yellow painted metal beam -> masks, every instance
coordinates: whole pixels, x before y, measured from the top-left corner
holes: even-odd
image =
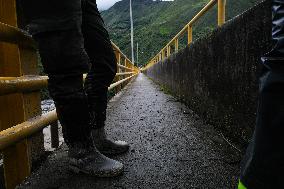
[[[0,137],[0,149],[3,153],[5,178],[5,184],[7,189],[14,189],[16,185],[22,182],[30,173],[31,146],[33,146],[34,135],[41,131],[44,127],[53,123],[57,120],[56,112],[53,111],[41,116],[37,116],[41,113],[40,106],[40,95],[39,90],[47,86],[48,77],[44,76],[26,76],[38,74],[37,65],[37,59],[36,46],[31,36],[25,32],[17,28],[16,1],[12,0],[8,1],[4,0],[0,0],[0,78]],[[126,57],[114,43],[112,43],[113,49],[121,55],[125,60],[125,66],[119,65],[120,68],[133,71],[133,72],[117,73],[118,76],[134,74],[139,72],[139,69],[133,65],[130,60]],[[123,83],[128,81],[136,75],[133,75],[110,85],[109,90]],[[120,56],[117,63],[120,64]],[[32,139],[26,139],[32,137]]]
[[[218,0],[218,26],[222,26],[225,22],[226,14],[225,16],[226,12],[226,0]]]
[[[55,110],[41,116],[38,116],[29,120],[25,122],[9,128],[0,132],[0,150],[2,150],[24,139],[29,137],[35,133],[42,130],[45,127],[55,122],[57,119],[56,111]],[[122,83],[127,81],[137,75],[135,72],[127,72],[125,73],[120,73],[121,75],[125,74],[125,75],[129,74],[135,74],[134,75],[131,76],[112,84],[108,89],[109,90],[110,90]],[[13,80],[15,78],[9,78]],[[45,78],[46,80],[46,75]]]
[[[135,72],[123,72],[121,73],[117,73],[116,76],[123,76],[133,74],[137,73]]]
[[[177,37],[175,40],[175,52],[178,52],[179,48],[179,39]]]
[[[126,82],[138,74],[135,74],[131,76],[117,82],[110,85],[111,86],[107,89],[110,90],[123,83]]]
[[[30,35],[26,32],[15,27],[8,25],[4,23],[0,22],[0,41],[19,45],[25,47],[36,49],[36,45],[34,41]]]
[[[175,51],[179,50],[178,49],[177,40],[178,42],[179,37],[186,33],[187,31],[188,35],[188,43],[189,45],[192,41],[192,26],[205,14],[216,5],[217,1],[218,3],[218,7],[220,7],[218,13],[219,17],[218,22],[219,23],[222,25],[225,21],[225,8],[226,0],[210,0],[202,9],[202,10],[197,13],[190,21],[189,23],[185,25],[183,29],[174,37],[172,39],[163,49],[168,46],[175,45]],[[145,66],[145,68],[148,68],[152,66],[150,66]],[[159,56],[159,52],[158,54],[155,56]]]
[[[188,28],[188,26],[193,26],[194,22],[195,23],[207,12],[215,5],[216,5],[216,4],[218,0],[210,0],[210,2],[203,8],[202,9],[200,12],[199,11],[195,17],[194,15],[194,18],[185,26],[184,27],[181,31],[177,34],[176,35],[167,45],[173,44],[177,38],[178,38],[186,32]]]
[[[112,42],[111,43],[112,45],[114,50],[120,53],[121,55],[121,57],[125,58],[125,60],[129,62],[133,65],[133,63],[128,59],[126,55],[122,53],[122,52],[118,46]]]
[[[24,139],[29,137],[35,133],[42,130],[45,127],[55,122],[57,119],[56,111],[55,110],[40,116],[38,116],[27,121],[23,123],[17,125],[13,127],[7,129],[0,132],[0,150],[2,150]],[[113,88],[122,83],[132,78],[138,74],[135,74],[131,76],[117,82],[113,84],[109,87],[109,90],[113,89]],[[129,73],[126,74],[128,74],[135,73],[133,72]]]
[[[14,189],[16,185],[22,182],[29,175],[31,170],[30,161],[30,150],[29,144],[27,139],[25,139],[20,142],[16,143],[12,146],[2,151],[3,156],[4,168],[5,183],[6,189]],[[23,62],[21,61],[22,53],[18,46],[14,44],[9,44],[17,41],[10,41],[10,32],[8,28],[2,24],[1,27],[2,33],[0,37],[5,43],[0,42],[0,76],[3,77],[9,76],[10,77],[19,77],[23,75]],[[19,123],[23,122],[29,114],[25,110],[27,99],[23,94],[14,94],[12,95],[0,96],[0,131],[4,130],[10,127]],[[5,0],[0,0],[0,22],[8,24],[12,27],[17,27],[16,0],[11,0],[7,1]],[[8,40],[5,42],[3,38],[8,37]]]
[[[163,61],[165,58],[165,50],[163,49],[161,53],[162,59]]]
[[[167,49],[169,50],[167,50],[168,58],[171,54],[171,46],[169,45]]]
[[[6,148],[11,146],[24,139],[29,137],[34,134],[40,131],[45,127],[53,123],[57,120],[57,115],[55,110],[40,116],[38,116],[27,121],[10,128],[7,129],[0,132],[0,150],[6,149]]]
[[[199,13],[195,16],[194,17],[186,26],[184,29],[188,26],[191,26],[195,23],[206,13],[216,5],[217,1],[218,0],[210,0],[208,4],[205,5],[207,6],[204,6],[200,12],[197,12]]]
[[[48,77],[46,76],[24,76],[20,77],[10,77],[6,78],[4,77],[0,77],[0,95],[5,95],[9,94],[16,93],[28,92],[37,91],[41,89],[46,88],[48,83]]]
[[[121,53],[118,53],[117,62],[118,65],[121,65]]]
[[[119,67],[120,63],[121,55],[119,51],[116,50],[115,52],[117,63],[117,73],[119,73],[123,70]],[[115,93],[117,93],[121,90],[122,86],[120,85],[118,85],[115,89]],[[114,82],[116,82],[120,80],[122,78],[118,75],[117,74],[113,81]]]
[[[191,44],[192,42],[192,26],[188,26],[188,44]]]
[[[128,70],[133,70],[133,69],[126,66],[120,65],[118,65],[118,67]]]

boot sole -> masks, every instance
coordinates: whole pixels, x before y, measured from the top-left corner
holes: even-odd
[[[96,173],[87,171],[73,165],[69,165],[70,172],[71,171],[77,174],[79,174],[84,173],[82,174],[90,175],[101,178],[110,178],[119,176],[123,174],[123,169],[115,171],[107,172],[100,172]]]
[[[129,151],[129,147],[128,149],[120,151],[107,151],[101,150],[99,149],[100,152],[105,155],[114,155],[112,156],[117,155],[118,155],[126,153]]]
[[[123,154],[129,151],[130,147],[125,141],[121,141],[119,140],[114,142],[108,141],[110,142],[107,142],[111,144],[107,144],[104,148],[104,145],[96,145],[97,148],[102,154],[107,155],[118,155]],[[113,145],[117,145],[117,148],[109,148],[106,146],[112,146],[112,144],[113,142]]]

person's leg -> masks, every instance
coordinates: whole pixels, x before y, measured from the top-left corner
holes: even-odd
[[[62,126],[65,141],[69,148],[68,154],[70,159],[70,168],[76,172],[82,172],[96,176],[103,177],[110,177],[118,175],[123,172],[123,165],[102,155],[94,146],[91,136],[91,130],[89,109],[87,99],[83,87],[83,72],[88,71],[88,58],[84,50],[84,46],[82,34],[79,30],[68,30],[64,31],[49,32],[36,35],[35,38],[39,45],[40,53],[43,65],[49,77],[49,91],[51,96],[55,102],[58,117]]]
[[[75,30],[65,30],[41,33],[33,36],[37,42],[42,63],[45,71],[48,74],[49,78],[48,86],[50,95],[53,99],[55,103],[58,116],[63,128],[64,139],[68,146],[78,142],[84,142],[89,135],[90,129],[89,121],[90,119],[88,107],[87,98],[83,89],[83,73],[88,70],[88,58],[84,50],[82,37],[79,30],[73,29]]]
[[[246,187],[249,189],[280,188],[284,188],[283,178],[284,180],[284,152],[283,148],[284,144],[284,140],[283,136],[284,130],[284,55],[284,0],[272,0],[273,4],[272,8],[273,14],[273,20],[272,37],[275,44],[273,50],[262,58],[262,62],[264,67],[260,80],[260,90],[259,103],[256,126],[253,139],[247,150],[241,169],[241,176],[239,188]]]
[[[91,65],[91,69],[88,75],[86,80],[85,87],[87,94],[93,118],[93,128],[94,140],[96,143],[96,145],[101,152],[107,154],[115,154],[122,153],[127,151],[129,147],[125,142],[121,141],[113,142],[107,139],[105,133],[106,107],[107,109],[107,96],[108,88],[112,82],[115,76],[117,69],[117,64],[116,59],[107,30],[105,29],[103,21],[97,8],[96,1],[94,0],[83,0],[83,4],[82,8],[83,12],[83,20],[82,29],[85,41],[85,48],[90,59]]]
[[[81,29],[81,17],[74,17],[73,20],[77,23],[66,26],[62,25],[62,28],[49,28],[53,22],[58,26],[57,20],[53,20],[51,15],[47,20],[39,15],[34,15],[35,19],[29,20],[33,26],[33,36],[37,43],[43,66],[45,71],[49,77],[48,87],[51,96],[55,102],[57,114],[63,129],[63,133],[65,141],[69,148],[68,155],[71,169],[77,172],[79,171],[101,177],[113,177],[123,172],[123,165],[102,155],[94,146],[91,136],[91,120],[89,110],[88,100],[83,87],[83,73],[89,72],[89,59],[84,48],[84,41]],[[62,8],[62,18],[69,14],[65,13],[66,9],[61,3],[66,1],[60,1],[58,6]],[[53,7],[47,6],[44,12],[49,14],[53,14]],[[29,9],[28,2],[23,1],[23,7],[26,7],[25,12],[34,11]],[[81,1],[79,0],[79,9],[81,9]],[[45,0],[41,4],[48,4]]]

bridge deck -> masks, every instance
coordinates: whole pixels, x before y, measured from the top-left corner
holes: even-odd
[[[89,189],[94,188],[98,189],[121,188],[214,188],[235,188],[237,180],[239,167],[239,156],[223,139],[220,134],[215,131],[212,126],[206,124],[196,115],[192,111],[169,95],[165,94],[160,88],[145,76],[140,74],[132,83],[109,103],[108,116],[107,122],[110,138],[127,140],[131,145],[131,150],[126,154],[114,157],[125,164],[125,172],[122,176],[112,179],[105,179],[90,177],[92,176],[74,174],[68,171],[66,158],[67,154],[67,149],[64,145],[52,155],[48,159],[41,168],[35,172],[21,188],[52,189],[65,189],[80,188]]]

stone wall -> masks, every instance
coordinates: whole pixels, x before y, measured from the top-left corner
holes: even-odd
[[[239,16],[229,21],[222,27],[215,30],[203,38],[196,40],[189,46],[175,54],[171,55],[168,59],[158,63],[144,73],[161,85],[165,87],[187,104],[200,115],[211,124],[222,131],[227,137],[237,140],[243,144],[247,143],[251,136],[255,123],[257,105],[258,87],[258,78],[261,67],[260,61],[260,57],[271,48],[272,43],[271,38],[271,5],[269,0],[261,3]]]

